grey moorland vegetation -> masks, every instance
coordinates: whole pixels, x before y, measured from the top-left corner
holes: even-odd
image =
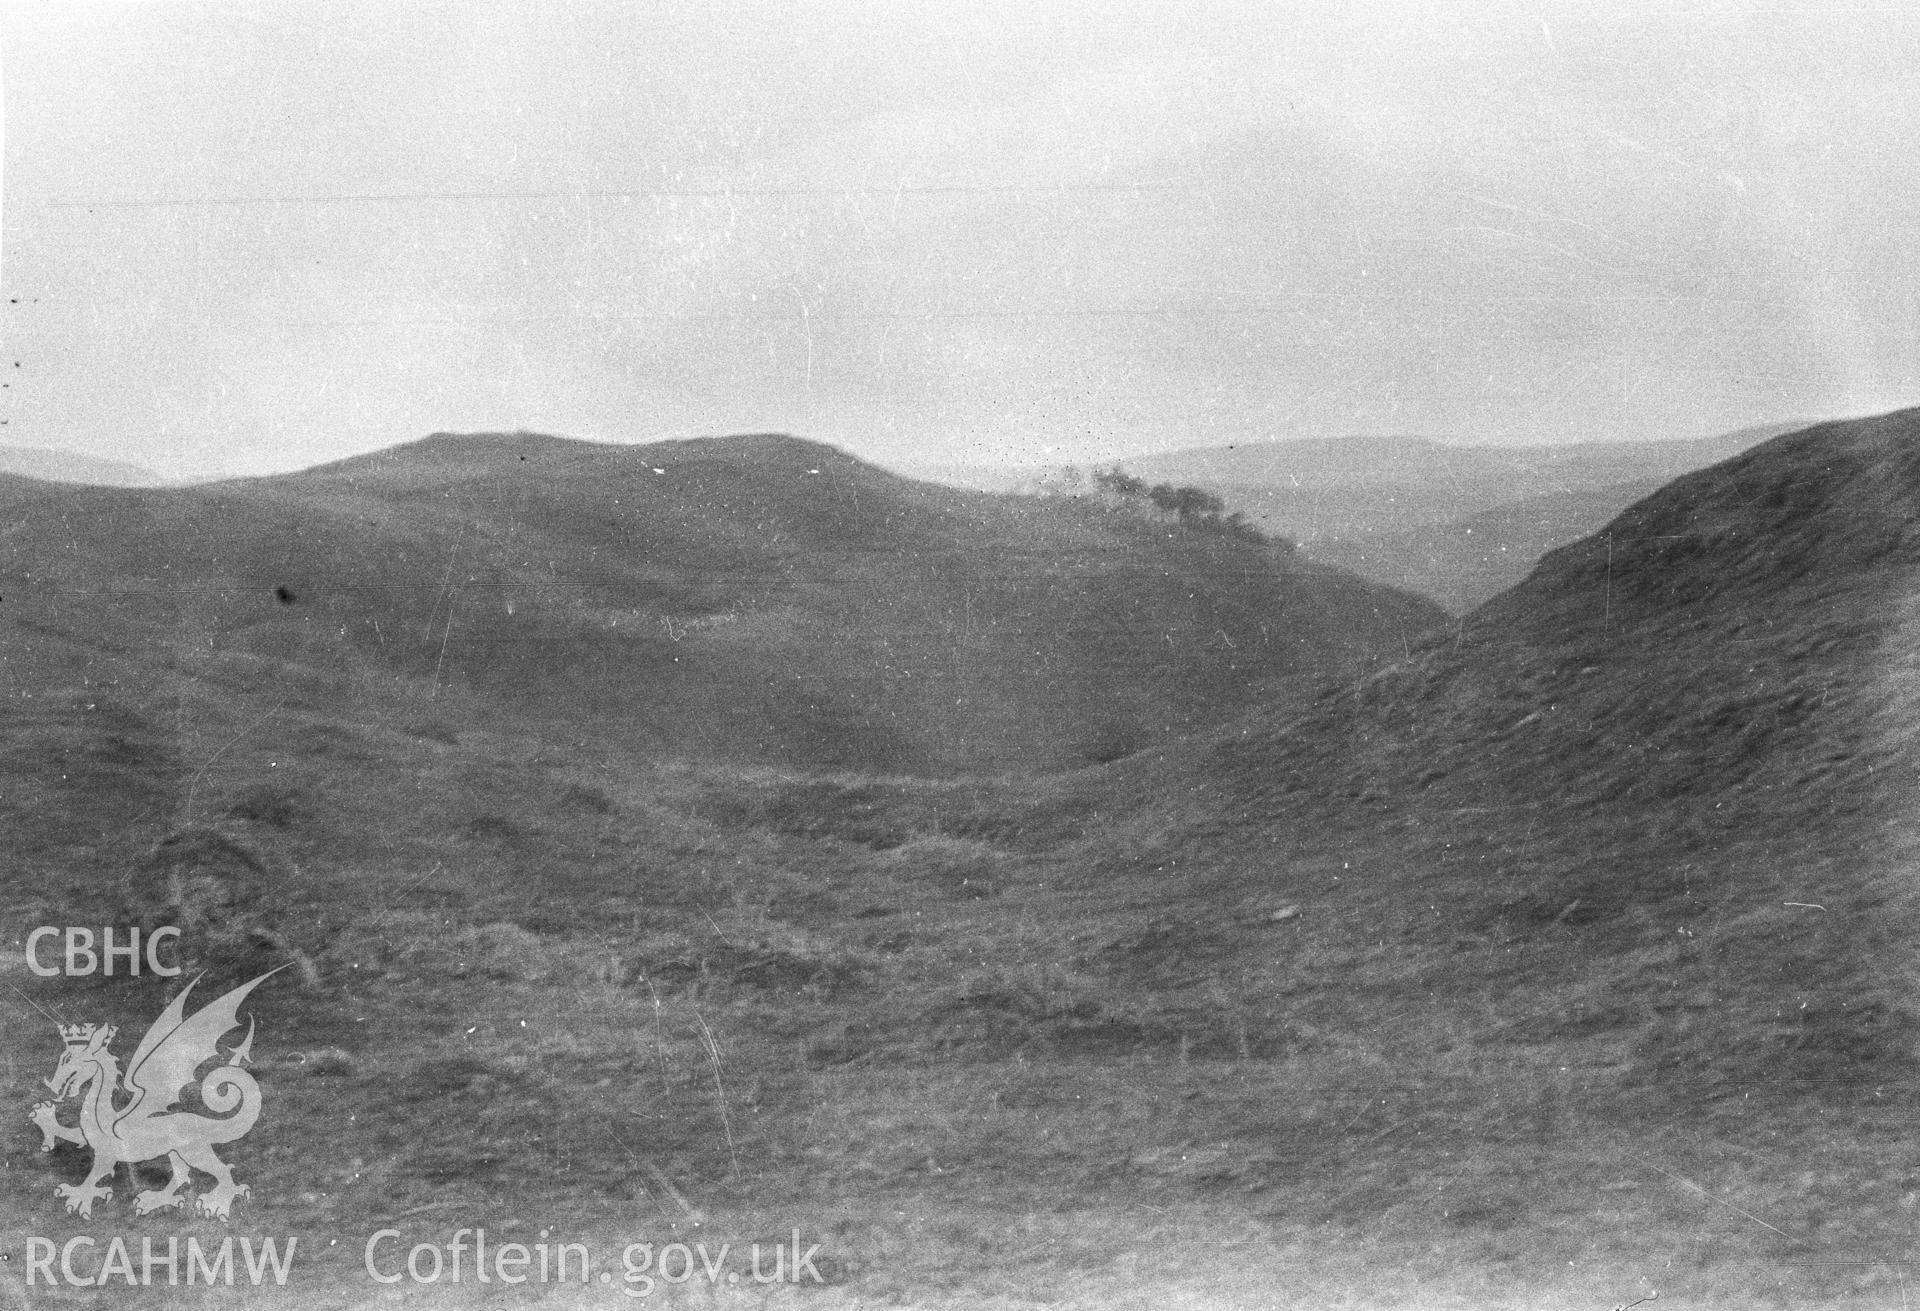
[[[1920,412],[1791,433],[1663,488],[1460,622],[1211,522],[1219,506],[1144,493],[1152,518],[1072,500],[971,498],[886,477],[826,448],[779,439],[591,450],[524,437],[444,438],[295,476],[195,489],[72,489],[8,480],[0,807],[14,855],[0,884],[13,924],[102,924],[185,911],[199,918],[181,950],[211,983],[298,958],[259,995],[253,1058],[268,1110],[231,1159],[253,1190],[231,1222],[133,1213],[123,1184],[108,1223],[126,1236],[298,1234],[312,1302],[373,1303],[358,1244],[383,1226],[434,1242],[466,1223],[523,1241],[544,1229],[616,1254],[626,1241],[751,1244],[798,1228],[821,1247],[816,1305],[1325,1305],[1516,1306],[1897,1304],[1916,1201],[1910,787],[1915,774],[1909,586],[1920,547]],[[0,1011],[20,1102],[7,1228],[60,1240],[89,1231],[53,1194],[86,1168],[77,1149],[38,1154],[27,1092],[60,1051],[46,1016],[24,1005]],[[46,1013],[142,1031],[158,1007],[150,979],[30,980]],[[1092,707],[1131,705],[1125,754],[1088,764]],[[1022,769],[983,770],[973,734],[1029,745]],[[525,1290],[559,1306],[613,1295],[573,1286]],[[774,1306],[801,1293],[731,1290]]]

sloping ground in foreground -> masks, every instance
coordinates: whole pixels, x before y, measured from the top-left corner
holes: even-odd
[[[1920,498],[1920,411],[1796,432],[1667,486],[1395,666],[1327,695],[1310,715],[1281,711],[966,812],[950,792],[785,785],[772,815],[806,814],[804,831],[893,844],[934,826],[1028,852],[1048,905],[1075,907],[1066,943],[1035,930],[1017,937],[1028,961],[1055,947],[1050,970],[1015,970],[1038,997],[1002,983],[997,1004],[1065,1034],[1125,1033],[1137,1053],[1164,1041],[1174,1065],[1138,1076],[1158,1088],[1202,1054],[1247,1064],[1262,1091],[1182,1122],[1181,1159],[1270,1219],[1310,1217],[1381,1243],[1383,1270],[1408,1251],[1452,1252],[1460,1270],[1546,1283],[1541,1253],[1685,1306],[1898,1298],[1920,1168],[1908,1127],[1916,1111],[1913,793]]]
[[[1648,1296],[1682,1307],[1898,1304],[1919,1190],[1911,980],[1912,596],[1920,414],[1800,432],[1670,486],[1610,524],[1612,555],[1591,540],[1552,554],[1525,584],[1304,713],[1275,711],[1073,776],[961,781],[658,765],[610,736],[556,737],[522,727],[466,682],[377,715],[295,685],[267,706],[188,679],[170,704],[41,697],[9,720],[10,923],[102,923],[179,882],[199,918],[188,948],[216,985],[298,950],[318,979],[262,997],[255,1053],[270,1112],[230,1157],[255,1190],[231,1232],[303,1234],[328,1297],[372,1302],[357,1248],[381,1226],[442,1245],[461,1224],[525,1242],[548,1226],[608,1255],[630,1241],[767,1242],[798,1227],[823,1246],[824,1304],[1614,1306]],[[58,1240],[104,1228],[65,1215],[51,1189],[84,1173],[83,1152],[40,1154],[21,1107],[5,1225]],[[6,977],[51,1015],[145,1029],[165,994],[146,980],[36,979],[14,957]],[[57,1034],[26,1004],[0,1011],[26,1099],[57,1054]],[[124,1182],[106,1224],[131,1236],[230,1232],[217,1222],[132,1214]]]

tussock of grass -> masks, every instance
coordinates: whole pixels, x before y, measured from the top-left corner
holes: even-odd
[[[888,864],[904,882],[959,897],[990,897],[1008,879],[1011,867],[1003,853],[986,841],[940,834],[916,836],[887,851]]]
[[[683,991],[702,996],[746,990],[827,999],[864,985],[873,971],[875,958],[859,949],[822,940],[793,927],[766,924],[757,932],[735,936],[680,934],[654,936],[623,961],[621,981],[656,988],[669,993]]]

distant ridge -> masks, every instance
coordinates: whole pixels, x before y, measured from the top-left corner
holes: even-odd
[[[55,448],[0,446],[0,473],[56,482],[108,486],[146,487],[163,485],[168,481],[157,473],[137,464],[101,458]]]
[[[1730,456],[1801,424],[1783,424],[1743,430],[1715,437],[1669,441],[1497,447],[1446,443],[1410,436],[1295,439],[1194,449],[1122,461],[1131,472],[1148,479],[1195,483],[1217,490],[1263,525],[1308,542],[1408,529],[1458,519],[1519,500],[1651,479],[1665,481]]]
[[[1449,444],[1416,437],[1367,437],[1264,442],[1178,452],[1125,462],[1141,477],[1210,486],[1264,528],[1299,539],[1308,554],[1388,585],[1418,592],[1461,614],[1520,580],[1545,551],[1591,531],[1660,484],[1805,425],[1796,423],[1751,428],[1702,439],[1514,447]]]
[[[1629,504],[1658,490],[1665,480],[1652,477],[1592,487],[1579,487],[1499,504],[1459,518],[1397,531],[1384,530],[1316,539],[1307,549],[1314,558],[1352,570],[1360,575],[1426,595],[1454,613],[1463,614],[1522,580],[1548,551],[1597,530]]]

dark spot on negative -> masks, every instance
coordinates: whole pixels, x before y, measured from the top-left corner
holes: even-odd
[[[292,605],[296,599],[295,594],[283,584],[274,589],[275,598],[283,605]]]

